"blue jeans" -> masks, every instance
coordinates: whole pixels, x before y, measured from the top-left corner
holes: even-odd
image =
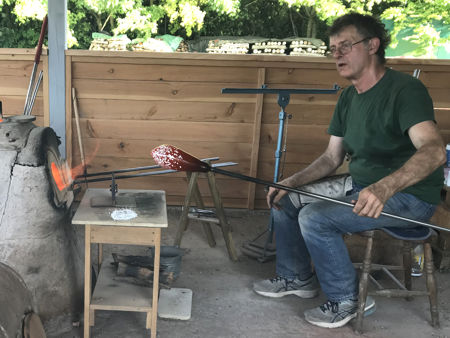
[[[381,216],[377,219],[359,216],[353,213],[352,208],[345,206],[325,201],[318,201],[296,209],[286,194],[280,202],[282,209],[278,210],[273,209],[273,223],[277,247],[276,264],[276,274],[289,279],[297,278],[306,279],[312,275],[312,262],[323,292],[329,300],[337,302],[349,299],[357,299],[358,293],[358,277],[351,261],[343,238],[343,234],[383,228],[384,227],[413,227],[417,225],[385,216]],[[436,206],[423,201],[410,194],[404,193],[397,193],[385,203],[383,211],[397,215],[425,222],[431,218]],[[362,187],[355,186],[351,194],[340,199],[349,202],[356,199]]]

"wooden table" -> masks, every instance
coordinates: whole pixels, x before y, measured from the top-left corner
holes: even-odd
[[[88,338],[90,334],[90,326],[94,326],[94,315],[96,310],[134,311],[147,313],[146,320],[146,328],[151,330],[151,337],[156,337],[156,332],[160,255],[161,228],[167,227],[167,217],[165,191],[139,190],[120,190],[117,196],[115,207],[107,206],[91,206],[91,202],[105,205],[97,201],[107,201],[111,199],[111,192],[107,189],[87,189],[85,194],[74,216],[72,223],[85,225],[85,278],[84,301],[84,337]],[[102,264],[102,244],[114,244],[155,246],[153,285],[153,289],[112,279],[115,274],[113,266],[109,264]],[[91,243],[99,243],[99,272],[97,282],[91,298]]]

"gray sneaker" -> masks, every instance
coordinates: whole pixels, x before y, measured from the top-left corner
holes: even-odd
[[[329,301],[318,307],[304,312],[305,318],[308,322],[314,325],[327,328],[336,328],[341,327],[348,323],[352,319],[356,317],[357,313],[358,302],[355,300],[347,300],[340,302],[335,302]],[[375,302],[373,298],[367,295],[364,316],[367,316],[376,311]]]
[[[278,277],[271,279],[259,281],[254,283],[253,286],[254,291],[259,294],[267,297],[278,298],[288,295],[293,294],[299,297],[304,298],[312,298],[318,295],[319,291],[319,284],[315,274],[308,279],[303,281],[297,278],[292,280],[289,280],[282,277]]]

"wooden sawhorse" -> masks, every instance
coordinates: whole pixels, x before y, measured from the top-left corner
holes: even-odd
[[[206,173],[209,187],[213,200],[217,218],[207,217],[193,217],[188,213],[193,199],[198,208],[204,209],[204,205],[198,185],[199,172],[187,172],[188,187],[180,219],[178,225],[176,236],[173,244],[179,247],[183,233],[187,228],[190,218],[198,220],[202,223],[202,226],[207,238],[209,246],[213,248],[216,244],[210,223],[218,224],[221,229],[225,242],[230,259],[237,262],[237,253],[232,239],[231,228],[226,219],[221,198],[217,187],[214,173],[210,171]]]

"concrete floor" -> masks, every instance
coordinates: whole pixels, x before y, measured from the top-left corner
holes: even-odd
[[[183,338],[194,337],[332,337],[450,337],[450,274],[436,273],[439,289],[440,329],[434,329],[429,325],[430,317],[428,299],[422,296],[408,302],[402,299],[376,298],[377,312],[364,319],[364,334],[358,335],[352,331],[352,322],[343,328],[335,329],[323,329],[311,325],[304,320],[303,311],[321,304],[325,299],[322,293],[318,298],[305,300],[294,296],[289,296],[279,299],[271,299],[260,296],[252,291],[252,284],[255,280],[272,277],[274,273],[274,261],[261,263],[241,254],[240,249],[243,242],[253,239],[267,228],[268,212],[262,211],[234,210],[226,210],[227,219],[232,226],[235,245],[240,256],[238,262],[232,262],[228,257],[223,239],[218,227],[213,228],[217,243],[216,247],[210,248],[207,243],[200,224],[191,220],[189,229],[184,234],[181,247],[187,249],[182,261],[181,275],[171,286],[191,289],[193,293],[192,314],[190,320],[157,319],[157,337]],[[126,338],[150,337],[150,331],[145,329],[145,316],[139,313],[127,312],[97,311],[95,318],[95,325],[91,330],[91,337]],[[169,228],[163,231],[163,244],[172,246],[176,228],[181,211],[179,207],[169,207]],[[50,337],[72,338],[82,337],[82,322],[80,327],[75,327],[69,332],[51,334]],[[140,248],[126,246],[110,247],[105,250],[121,251],[126,254],[140,254]],[[423,278],[414,278],[414,285],[423,286]]]

